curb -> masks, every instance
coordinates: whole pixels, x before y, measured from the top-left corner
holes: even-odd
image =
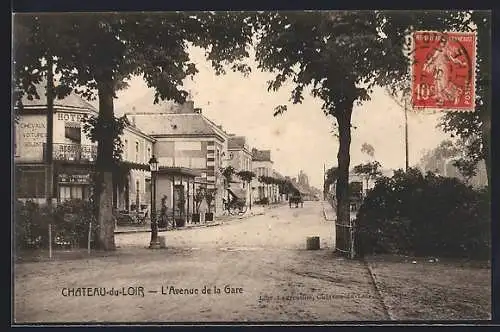
[[[323,203],[322,207],[324,219],[327,221],[335,221],[335,218],[328,218],[324,203]]]
[[[261,215],[265,215],[265,211],[261,212],[259,212],[247,215],[239,216],[235,218],[226,220],[225,221],[223,220],[216,222],[208,224],[199,225],[191,226],[186,226],[176,230],[186,230],[196,228],[201,228],[219,226],[223,224],[223,223],[230,222],[233,220],[239,220],[246,219],[252,217]],[[118,234],[139,233],[151,233],[151,229],[132,229],[130,230],[116,230],[115,229],[114,234]],[[158,232],[165,232],[168,230],[164,229],[159,229]]]
[[[223,223],[217,222],[215,223],[207,224],[205,225],[187,226],[180,228],[175,229],[181,231],[186,230],[196,228],[202,228],[218,226],[222,224]],[[131,230],[115,231],[114,234],[118,234],[137,233],[151,233],[151,229],[139,229],[135,230]],[[172,230],[162,229],[158,229],[158,232],[163,232],[170,231]]]
[[[363,261],[370,275],[372,283],[376,291],[382,305],[387,316],[389,320],[394,321],[393,314],[392,316],[391,311],[386,303],[385,303],[383,295],[380,289],[376,280],[375,274],[367,260],[363,257]]]

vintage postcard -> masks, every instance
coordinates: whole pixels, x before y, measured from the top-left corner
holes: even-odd
[[[491,113],[490,53],[491,15],[490,11],[360,11],[13,13],[12,63],[14,192],[15,212],[12,222],[13,296],[12,325],[128,323],[278,324],[395,321],[491,321],[490,143]]]

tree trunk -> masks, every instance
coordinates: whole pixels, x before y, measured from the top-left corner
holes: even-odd
[[[348,225],[350,222],[349,197],[348,192],[349,176],[350,154],[351,132],[351,117],[353,104],[351,103],[342,109],[336,112],[335,116],[337,120],[339,131],[339,149],[337,157],[338,161],[337,182],[336,188],[337,210],[337,224],[342,225]],[[348,239],[346,237],[347,232],[336,232],[336,243],[347,243]],[[344,250],[347,248],[340,248]]]
[[[100,78],[98,82],[99,110],[99,121],[98,148],[97,163],[96,163],[98,175],[98,189],[97,193],[98,211],[97,219],[99,227],[98,238],[98,248],[105,250],[115,250],[114,228],[115,226],[112,210],[113,190],[113,131],[109,126],[114,122],[114,108],[113,103],[114,93],[112,77],[110,73]]]

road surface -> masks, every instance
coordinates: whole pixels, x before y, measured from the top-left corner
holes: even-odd
[[[324,220],[321,202],[305,202],[303,209],[284,206],[267,210],[265,215],[227,222],[220,226],[165,232],[159,234],[166,237],[167,249],[157,250],[146,249],[150,238],[150,233],[120,234],[116,236],[117,252],[107,257],[92,257],[88,259],[17,264],[15,274],[15,322],[170,322],[293,321],[386,320],[386,313],[373,285],[368,271],[362,263],[343,259],[333,253],[334,229],[332,222]],[[322,249],[317,251],[305,250],[306,236],[320,236]]]

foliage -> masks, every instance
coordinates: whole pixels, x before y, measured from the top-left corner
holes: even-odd
[[[48,246],[48,226],[51,222],[51,215],[50,211],[47,207],[43,206],[42,207],[32,201],[23,202],[18,200],[15,203],[15,247],[18,249],[32,248],[41,246],[46,247]]]
[[[256,174],[254,172],[250,171],[243,170],[236,173],[236,174],[241,180],[246,182],[249,183],[256,177]]]
[[[123,143],[121,140],[124,128],[130,124],[125,115],[119,118],[115,118],[111,121],[103,121],[99,116],[87,115],[83,119],[83,131],[92,142],[98,142],[103,139],[110,139],[110,133],[112,133],[113,147],[113,159],[117,165],[122,160],[123,150]]]
[[[374,162],[370,162],[362,164],[357,165],[353,167],[353,172],[358,175],[365,178],[367,187],[368,189],[368,184],[369,180],[375,179],[381,176],[382,174],[381,169],[380,171],[381,165],[378,161],[372,161]]]
[[[338,168],[336,167],[330,167],[326,172],[326,174],[324,184],[324,191],[327,192],[332,184],[335,183],[337,176],[337,172]]]
[[[378,180],[376,185],[363,202],[357,216],[357,222],[361,240],[361,253],[393,253],[423,256],[440,256],[482,258],[488,258],[490,245],[490,206],[489,195],[483,191],[475,191],[457,179],[441,177],[429,172],[424,176],[418,169],[411,169],[406,173],[401,170],[395,172],[393,178],[383,177]]]
[[[480,154],[476,153],[479,149],[480,140],[476,138],[477,139],[470,139],[465,142],[461,139],[457,140],[455,143],[450,140],[446,140],[442,142],[434,149],[428,152],[421,158],[420,167],[425,170],[444,173],[444,164],[446,160],[454,159],[453,164],[458,170],[466,182],[469,182],[477,173],[477,165],[481,158]]]
[[[215,197],[217,189],[213,189],[207,189],[205,192],[205,196],[204,196],[208,206],[208,210],[209,214],[211,212],[212,204],[215,199]]]
[[[228,186],[232,179],[232,177],[235,173],[236,172],[235,168],[230,165],[224,168],[221,168],[221,173],[224,178],[226,182],[226,186],[227,184]]]
[[[199,213],[199,209],[202,202],[205,196],[205,195],[202,189],[200,188],[199,188],[193,197],[193,199],[195,203],[195,213]]]
[[[264,184],[270,185],[268,184],[273,184],[277,183],[277,180],[275,178],[268,176],[263,175],[258,177],[258,181]]]
[[[407,56],[399,50],[404,49],[409,52],[410,40],[406,38],[414,30],[456,31],[475,32],[477,36],[476,82],[476,112],[447,112],[439,125],[443,130],[471,144],[465,150],[468,156],[464,159],[471,165],[476,165],[479,160],[483,159],[486,161],[489,183],[491,174],[490,168],[491,104],[491,76],[490,72],[491,60],[491,13],[487,11],[453,11],[384,11],[379,13],[381,31],[386,35],[388,46],[387,66],[393,67],[388,78],[393,82],[390,86],[394,89],[403,89],[408,87],[409,77]],[[479,144],[473,143],[479,139]]]
[[[37,97],[35,85],[40,83],[47,70],[47,59],[53,60],[55,74],[60,76],[57,91],[63,97],[74,91],[88,99],[99,97],[99,120],[97,124],[98,154],[96,164],[97,182],[106,184],[96,186],[95,201],[100,207],[95,209],[102,232],[99,237],[102,247],[111,250],[115,248],[112,228],[113,218],[110,206],[112,192],[111,175],[114,165],[114,155],[117,133],[111,130],[100,130],[105,127],[115,129],[113,100],[116,96],[116,91],[125,87],[129,78],[142,75],[148,86],[155,89],[155,102],[166,99],[182,103],[188,94],[182,87],[184,79],[191,77],[198,72],[195,64],[191,62],[188,51],[190,46],[201,47],[206,50],[206,56],[218,74],[224,73],[226,65],[233,63],[231,70],[247,73],[250,69],[238,60],[248,56],[246,46],[251,43],[251,27],[241,13],[224,12],[118,13],[22,14],[16,15],[13,22],[14,44],[14,86],[18,100],[25,94],[29,98]]]
[[[363,143],[361,148],[361,152],[366,154],[371,157],[375,156],[374,155],[375,150],[373,146],[372,145],[365,142],[366,143]]]
[[[92,223],[92,239],[95,239],[98,229],[94,215],[92,210],[92,206],[89,202],[81,200],[71,200],[59,204],[51,210],[44,206],[40,206],[32,201],[28,201],[24,203],[20,201],[16,201],[16,226],[15,230],[16,246],[19,249],[23,249],[37,247],[42,247],[47,248],[49,244],[48,228],[51,224],[53,245],[65,245],[86,247],[88,238],[89,224]],[[96,244],[93,240],[92,244]]]

